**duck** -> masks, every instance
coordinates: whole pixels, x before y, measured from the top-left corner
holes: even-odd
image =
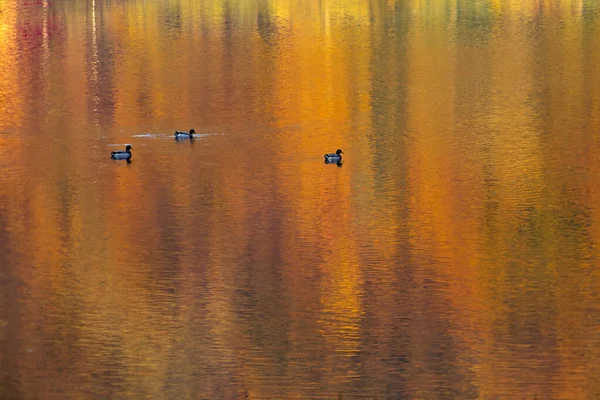
[[[128,160],[132,157],[131,151],[132,147],[131,145],[127,145],[124,151],[115,151],[111,152],[111,159],[121,159]]]
[[[191,139],[195,138],[192,136],[196,133],[194,129],[190,129],[189,133],[178,131],[177,130],[174,134],[175,139],[179,140],[180,139]]]
[[[329,153],[324,155],[325,162],[328,163],[337,163],[341,162],[342,158],[341,154],[345,154],[341,149],[337,149],[335,153]]]

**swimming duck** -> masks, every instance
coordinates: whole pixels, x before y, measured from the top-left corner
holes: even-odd
[[[337,149],[335,153],[329,153],[324,155],[325,161],[327,163],[338,163],[340,162],[342,158],[341,154],[345,154],[344,153],[341,149]]]
[[[194,129],[190,129],[189,133],[178,131],[177,130],[174,134],[175,139],[179,140],[180,139],[191,139],[195,138],[192,136],[196,133]]]
[[[125,150],[123,151],[115,151],[111,152],[111,159],[123,159],[128,160],[132,157],[131,151],[132,147],[131,145],[127,145]]]

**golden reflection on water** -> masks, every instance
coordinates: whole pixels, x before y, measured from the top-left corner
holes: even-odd
[[[533,1],[287,2],[69,2],[65,1],[0,2],[0,169],[0,372],[0,398],[57,398],[593,398],[599,395],[598,285],[600,105],[600,11],[594,1],[558,0]],[[135,146],[132,164],[109,162],[107,155],[128,142]],[[171,133],[192,128],[205,135],[192,142],[174,143]],[[346,153],[342,166],[322,164],[322,154],[340,148]]]

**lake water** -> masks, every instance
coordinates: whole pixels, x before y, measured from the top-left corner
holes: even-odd
[[[0,0],[0,399],[599,399],[600,393],[600,4],[594,0],[223,1],[155,0]],[[132,163],[109,160],[110,152],[128,145],[133,145]],[[324,164],[322,153],[344,149],[343,164]],[[200,134],[194,141],[174,141],[173,132],[193,128]]]

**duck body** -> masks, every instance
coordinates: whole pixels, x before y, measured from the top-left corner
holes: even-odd
[[[126,150],[122,151],[115,151],[111,152],[111,159],[118,159],[127,160],[131,159],[132,153],[131,155],[131,151],[132,147],[130,145],[126,145]]]
[[[194,137],[193,135],[196,133],[194,129],[192,129],[188,132],[176,131],[174,134],[175,139],[178,140],[193,139]]]
[[[342,150],[338,149],[335,153],[328,153],[324,155],[325,163],[337,163],[341,162],[342,158],[341,154],[344,154]]]

